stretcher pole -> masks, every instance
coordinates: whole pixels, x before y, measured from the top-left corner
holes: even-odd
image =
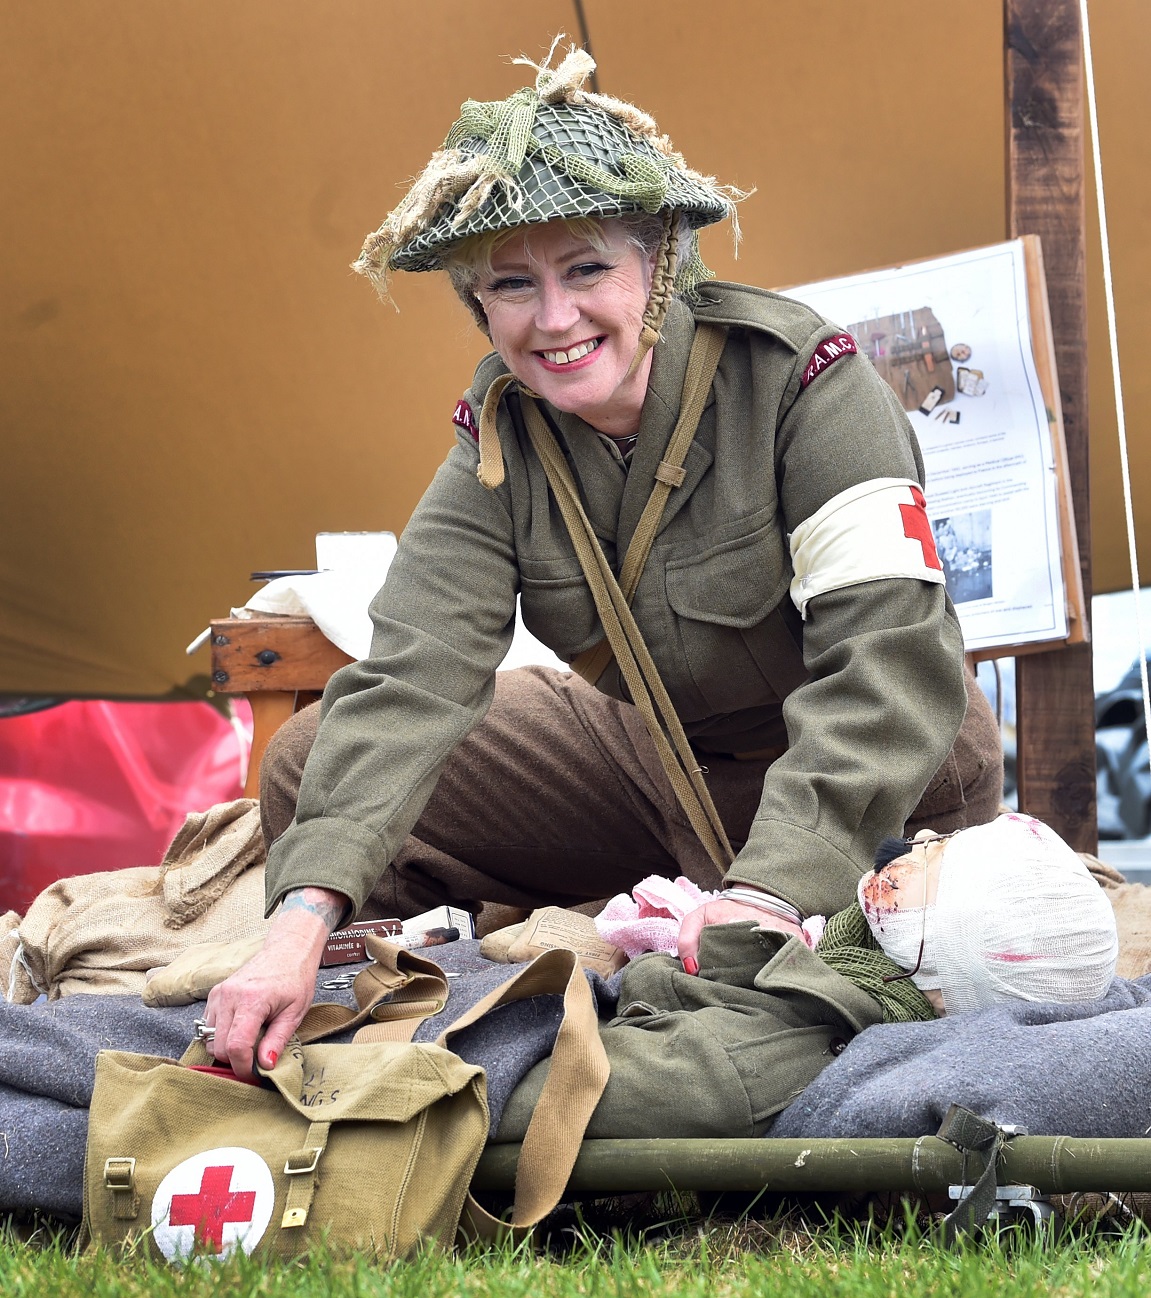
[[[625,1139],[584,1141],[566,1189],[572,1195],[665,1191],[901,1191],[946,1194],[949,1187],[965,1181],[964,1157],[959,1149],[934,1135],[917,1138],[855,1139]],[[999,1184],[1026,1184],[1045,1194],[1091,1191],[1134,1192],[1151,1190],[1151,1140],[1018,1136],[1005,1142],[996,1179]],[[520,1148],[518,1144],[489,1145],[480,1159],[472,1185],[478,1191],[512,1191]]]

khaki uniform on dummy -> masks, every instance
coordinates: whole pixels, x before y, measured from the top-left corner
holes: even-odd
[[[624,968],[618,1019],[600,1028],[612,1074],[587,1132],[588,1137],[764,1135],[779,1113],[837,1056],[856,1033],[873,1024],[923,1021],[1015,1001],[1077,1003],[1098,1001],[1106,995],[1115,975],[1118,952],[1115,918],[1104,894],[1076,854],[1046,824],[1014,813],[949,836],[923,831],[918,839],[886,839],[876,853],[876,866],[859,880],[859,902],[829,920],[819,939],[765,932],[743,923],[704,929],[699,977],[691,978],[667,955],[642,956]],[[520,1139],[548,1068],[544,1062],[522,1082],[505,1111],[498,1139]]]

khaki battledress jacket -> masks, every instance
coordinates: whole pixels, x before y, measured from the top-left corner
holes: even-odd
[[[909,420],[864,356],[843,354],[803,386],[802,377],[817,347],[840,331],[807,308],[769,291],[712,282],[694,316],[730,327],[727,342],[687,460],[685,482],[672,493],[633,602],[634,613],[689,737],[702,753],[741,753],[787,743],[787,751],[767,772],[759,813],[727,879],[766,888],[806,913],[832,914],[854,901],[857,880],[883,834],[898,833],[951,748],[965,711],[961,631],[943,586],[913,579],[874,580],[812,598],[802,622],[790,598],[789,534],[840,491],[876,478],[924,479],[921,458]],[[449,752],[483,716],[492,696],[494,675],[511,641],[517,595],[527,628],[568,661],[603,635],[576,556],[537,459],[505,398],[498,414],[506,481],[489,491],[477,481],[478,447],[465,428],[412,516],[373,611],[372,656],[335,674],[323,698],[324,719],[306,767],[295,823],[272,847],[267,873],[269,912],[287,890],[311,884],[339,889],[359,908],[414,826]],[[656,346],[637,444],[628,470],[588,424],[541,403],[561,437],[602,547],[617,573],[676,419],[694,328],[693,311],[676,302]],[[494,354],[482,361],[465,399],[475,413],[504,363]],[[598,686],[621,697],[614,663]]]

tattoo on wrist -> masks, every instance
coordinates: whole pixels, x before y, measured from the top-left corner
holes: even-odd
[[[281,902],[280,909],[281,913],[296,910],[301,910],[315,915],[322,920],[330,931],[337,929],[347,906],[341,901],[336,901],[319,889],[306,887],[293,890],[285,894]]]

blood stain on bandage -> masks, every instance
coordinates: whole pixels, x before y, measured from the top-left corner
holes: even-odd
[[[899,906],[896,896],[899,890],[899,885],[888,870],[879,870],[868,875],[862,889],[861,903],[866,917],[881,920],[883,915],[899,910]]]
[[[1042,823],[1035,818],[1017,813],[1004,817],[1022,825],[1033,838],[1045,842]]]

